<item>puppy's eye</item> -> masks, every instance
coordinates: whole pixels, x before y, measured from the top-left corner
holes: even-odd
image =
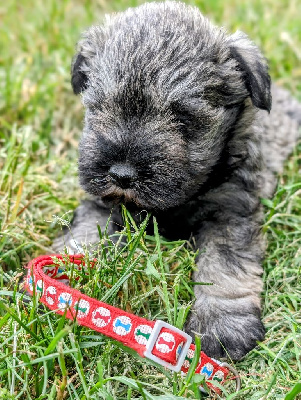
[[[178,122],[180,132],[183,136],[183,138],[188,140],[193,139],[197,137],[201,131],[206,132],[211,126],[211,118],[208,112],[208,104],[198,98],[197,100],[185,105],[177,103],[173,103],[171,108],[176,122]]]
[[[99,107],[95,107],[93,106],[88,108],[88,112],[92,115],[95,116],[99,115],[100,111],[101,113],[101,108]]]
[[[180,123],[181,124],[186,126],[190,124],[191,124],[193,117],[194,116],[187,114],[189,113],[182,113],[177,116],[177,119]]]
[[[191,125],[191,116],[190,116],[187,114],[179,114],[181,115],[177,115],[177,121],[179,124],[179,129],[181,133],[184,137],[189,137],[190,130],[189,129]]]
[[[176,102],[175,102],[171,104],[171,108],[175,121],[180,124],[179,125],[180,129],[183,134],[185,134],[188,125],[191,123],[192,119],[192,115],[185,109],[183,105]]]
[[[192,139],[196,136],[197,132],[201,127],[200,120],[197,116],[192,113],[188,112],[182,112],[176,116],[176,120],[177,120],[180,132],[182,135],[184,139]]]

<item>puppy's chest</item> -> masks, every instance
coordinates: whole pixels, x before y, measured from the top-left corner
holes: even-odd
[[[183,206],[172,209],[155,215],[159,226],[160,234],[170,240],[187,239],[196,234],[201,228],[203,221],[213,219],[216,211],[212,207],[208,207],[205,202],[198,200],[191,202]]]
[[[162,236],[169,240],[188,240],[201,229],[203,220],[206,221],[214,219],[214,215],[217,210],[212,207],[212,204],[208,204],[204,201],[197,199],[197,200],[189,202],[185,205],[173,208],[169,210],[151,214],[155,217],[158,224],[159,232]],[[136,212],[132,210],[131,214],[137,224],[140,224],[146,216],[146,214],[140,210]],[[122,226],[122,220],[121,213],[118,211],[113,214],[114,221],[117,225]],[[154,235],[153,219],[151,217],[146,230],[149,235]]]

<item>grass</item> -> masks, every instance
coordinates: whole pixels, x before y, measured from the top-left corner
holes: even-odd
[[[0,6],[1,31],[0,78],[0,365],[0,399],[154,399],[200,398],[194,382],[169,373],[141,360],[115,342],[60,318],[48,311],[38,312],[35,300],[26,307],[19,289],[20,277],[28,260],[47,252],[62,223],[67,223],[83,194],[77,186],[77,144],[81,129],[82,111],[79,99],[72,95],[70,87],[69,67],[75,44],[82,30],[100,20],[104,12],[120,10],[142,2],[121,0],[112,1],[28,0],[21,2],[10,0]],[[234,366],[242,375],[243,384],[240,392],[235,395],[231,384],[220,397],[230,399],[297,399],[301,377],[301,252],[300,146],[288,161],[273,199],[265,202],[265,229],[268,245],[264,267],[265,290],[263,294],[264,321],[267,331],[266,340]],[[183,325],[192,297],[189,275],[194,265],[194,252],[183,242],[165,242],[162,238],[142,236],[143,240],[136,240],[141,228],[133,226],[128,215],[123,234],[131,237],[131,257],[124,266],[130,249],[126,248],[120,253],[109,241],[107,262],[101,254],[94,274],[88,282],[80,281],[81,289],[99,298],[107,296],[106,301],[149,318],[161,318],[179,327]],[[299,18],[301,11],[301,1],[217,0],[194,2],[218,24],[224,24],[231,31],[240,29],[248,33],[262,48],[270,61],[272,78],[289,89],[301,100],[301,34]],[[95,283],[100,275],[105,285],[98,287]]]

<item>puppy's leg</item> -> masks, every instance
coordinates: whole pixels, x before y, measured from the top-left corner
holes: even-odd
[[[81,253],[85,250],[83,248],[85,245],[92,246],[98,243],[100,239],[97,225],[99,225],[103,233],[110,215],[110,211],[100,205],[95,201],[89,200],[84,200],[81,204],[75,211],[70,229],[64,228],[62,235],[55,239],[52,248],[54,252],[62,252],[66,248],[69,254],[74,254]],[[109,234],[113,233],[113,223],[109,221],[108,230]]]
[[[201,227],[197,242],[200,252],[197,262],[198,269],[193,276],[193,281],[203,283],[210,283],[210,285],[195,285],[196,300],[185,329],[191,333],[195,332],[200,333],[202,350],[210,356],[218,358],[228,355],[233,359],[239,359],[256,346],[256,341],[263,340],[265,331],[260,318],[260,294],[262,290],[262,283],[261,278],[262,270],[261,263],[264,250],[264,245],[260,230],[261,211],[257,199],[251,197],[249,193],[240,191],[229,183],[222,186],[214,195],[223,207],[223,211],[216,215],[214,222],[204,222]],[[255,209],[250,215],[243,215],[243,202],[248,202],[248,207]]]

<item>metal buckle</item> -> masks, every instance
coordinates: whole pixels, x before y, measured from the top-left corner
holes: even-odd
[[[231,371],[233,373],[236,380],[236,392],[238,392],[241,388],[241,380],[237,370],[232,366],[225,362],[223,362],[219,365],[222,367],[225,367]]]
[[[179,372],[180,371],[192,341],[191,336],[177,328],[161,320],[156,320],[156,321],[146,345],[146,349],[144,352],[144,356],[149,359],[156,362],[158,364],[171,370],[175,372]],[[162,328],[167,328],[174,332],[179,334],[186,339],[186,342],[182,349],[177,361],[176,365],[172,365],[172,364],[152,354],[153,349],[160,333]]]

